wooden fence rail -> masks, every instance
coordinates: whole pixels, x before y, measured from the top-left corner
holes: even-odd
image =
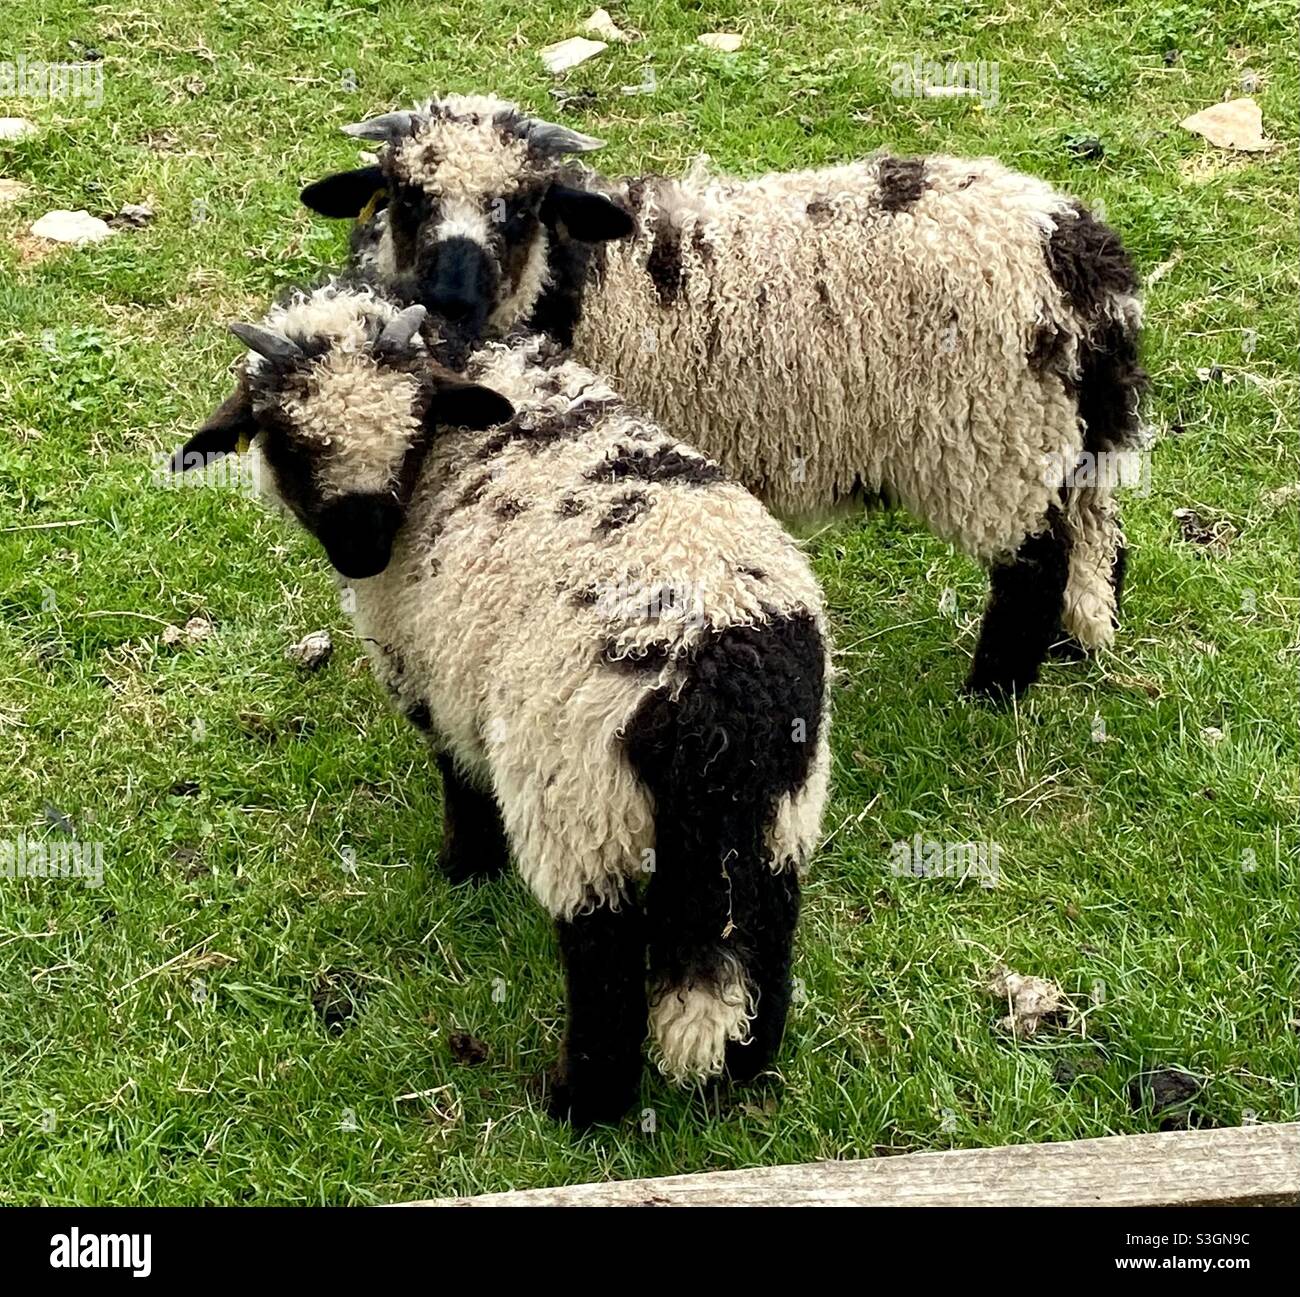
[[[1300,1123],[1293,1123],[939,1152],[580,1185],[428,1201],[410,1206],[952,1206],[1160,1206],[1300,1204]]]

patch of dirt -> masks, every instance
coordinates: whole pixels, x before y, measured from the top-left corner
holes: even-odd
[[[1219,554],[1227,553],[1231,542],[1238,534],[1233,524],[1224,519],[1216,519],[1193,508],[1174,509],[1173,515],[1179,526],[1181,539],[1185,542]]]
[[[1194,1108],[1193,1101],[1202,1091],[1205,1082],[1189,1073],[1177,1068],[1164,1068],[1138,1074],[1129,1084],[1129,1099],[1133,1111],[1160,1117],[1159,1127],[1162,1131],[1201,1128],[1215,1124]]]
[[[311,1001],[314,1009],[326,1029],[336,1034],[341,1033],[360,1008],[365,992],[361,978],[352,970],[327,970],[319,975],[311,995]]]
[[[468,1032],[462,1031],[452,1031],[448,1038],[448,1044],[454,1061],[464,1066],[478,1066],[486,1062],[490,1055],[490,1048],[486,1042]]]
[[[1067,1088],[1081,1076],[1095,1075],[1103,1069],[1105,1060],[1101,1054],[1092,1051],[1064,1054],[1053,1063],[1053,1080],[1060,1087]]]

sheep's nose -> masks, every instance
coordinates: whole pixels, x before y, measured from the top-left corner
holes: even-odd
[[[461,323],[487,313],[495,287],[495,271],[484,249],[471,239],[457,237],[444,240],[436,246],[430,273],[426,279],[422,296],[424,304],[433,312],[449,320]]]
[[[465,295],[444,293],[435,291],[432,296],[432,306],[437,313],[450,320],[457,321],[463,320],[473,312],[475,305],[474,300]]]

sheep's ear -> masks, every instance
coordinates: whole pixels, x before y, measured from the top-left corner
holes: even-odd
[[[509,420],[515,414],[512,403],[494,390],[477,384],[456,380],[439,380],[427,417],[432,424],[445,427],[463,427],[475,430],[486,429]]]
[[[301,201],[310,209],[330,218],[354,218],[360,215],[371,201],[386,186],[382,168],[377,165],[327,176],[301,190]]]
[[[183,472],[189,469],[204,466],[211,458],[235,452],[242,438],[250,438],[256,433],[256,424],[246,383],[241,375],[239,386],[213,413],[188,441],[173,454],[170,467],[172,472]]]
[[[632,234],[635,227],[633,219],[627,211],[605,196],[555,183],[548,191],[541,210],[542,219],[549,225],[563,224],[570,237],[583,241],[597,242],[621,239]]]

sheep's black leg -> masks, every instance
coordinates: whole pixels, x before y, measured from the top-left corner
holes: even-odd
[[[645,925],[640,900],[635,895],[623,898],[617,911],[604,904],[556,925],[566,970],[568,991],[568,1022],[563,1055],[553,1083],[550,1105],[552,1116],[579,1126],[616,1121],[632,1106],[640,1082],[643,1044],[647,1028]]]
[[[747,1044],[729,1042],[726,1047],[726,1073],[734,1082],[750,1081],[771,1066],[782,1042],[791,998],[791,975],[794,937],[800,909],[799,879],[793,867],[774,875],[764,862],[751,895],[740,897],[733,892],[733,905],[739,902],[744,913],[737,915],[737,926],[744,934],[743,964],[750,989],[755,993],[756,1005]]]
[[[459,883],[474,878],[492,878],[501,875],[509,866],[509,848],[498,808],[493,797],[478,790],[461,777],[450,757],[439,754],[438,763],[442,775],[444,808],[442,845],[438,857],[439,870],[452,882]]]
[[[1040,665],[1058,634],[1068,575],[1070,543],[1058,510],[1049,513],[1047,530],[1026,540],[1011,560],[994,567],[991,574],[991,591],[966,689],[974,694],[995,699],[1022,695],[1037,678]]]

